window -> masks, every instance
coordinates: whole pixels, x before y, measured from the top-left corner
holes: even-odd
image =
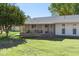
[[[62,24],[62,26],[65,26],[65,24]]]
[[[47,23],[45,26],[46,27],[48,27]]]
[[[32,25],[32,28],[36,27],[36,25]]]
[[[40,30],[40,34],[41,33],[44,31]]]
[[[62,29],[62,34],[65,34],[65,28]]]
[[[42,30],[35,30],[36,33],[42,33]]]
[[[45,31],[45,33],[48,33],[48,31]]]
[[[62,24],[62,28],[64,28],[61,30],[65,31],[63,30],[65,28],[65,24]]]
[[[30,30],[28,30],[27,33],[30,33]]]
[[[76,29],[73,29],[73,34],[76,34]]]

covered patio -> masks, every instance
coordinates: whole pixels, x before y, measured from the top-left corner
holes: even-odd
[[[51,37],[55,35],[55,24],[26,24],[22,26],[21,29],[21,33],[25,36],[30,36],[28,37],[32,36],[36,36],[43,37],[41,36],[46,37],[50,36]]]

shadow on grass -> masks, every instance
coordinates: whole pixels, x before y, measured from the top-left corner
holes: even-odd
[[[79,40],[79,37],[77,36],[78,37],[74,36],[56,36],[54,37],[53,37],[49,38],[51,37],[46,38],[34,37],[27,37],[27,39],[31,39],[34,40],[32,39],[37,40],[44,40],[57,41],[63,41],[65,39],[74,39]]]
[[[30,39],[34,40],[32,39],[37,40],[44,40],[55,41],[63,41],[65,39],[63,38],[54,37],[52,38],[45,38],[33,37],[27,37],[27,39]]]
[[[26,42],[24,39],[20,38],[15,38],[7,37],[9,38],[4,37],[0,37],[0,49],[7,48],[15,47],[16,46],[22,44]]]

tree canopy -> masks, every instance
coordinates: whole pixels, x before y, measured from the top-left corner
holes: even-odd
[[[0,24],[4,29],[5,27],[5,31],[7,34],[8,36],[9,29],[14,25],[22,25],[25,21],[26,17],[23,11],[21,10],[20,9],[18,6],[12,5],[8,3],[1,3],[0,6]]]
[[[78,15],[79,13],[79,4],[77,3],[51,3],[48,8],[49,10],[52,14],[53,15],[61,15],[59,16],[64,15]]]

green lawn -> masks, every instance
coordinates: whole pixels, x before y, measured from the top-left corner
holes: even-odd
[[[18,45],[6,48],[1,48],[0,51],[0,55],[3,56],[73,56],[71,55],[75,56],[79,56],[79,39],[59,39],[61,38],[55,39],[47,39],[49,40],[41,39],[28,39],[28,38],[24,40],[27,42],[20,44],[18,44]],[[17,35],[17,32],[13,33],[10,33],[11,36],[15,36],[16,33]],[[1,42],[5,41],[6,40],[1,40]]]

